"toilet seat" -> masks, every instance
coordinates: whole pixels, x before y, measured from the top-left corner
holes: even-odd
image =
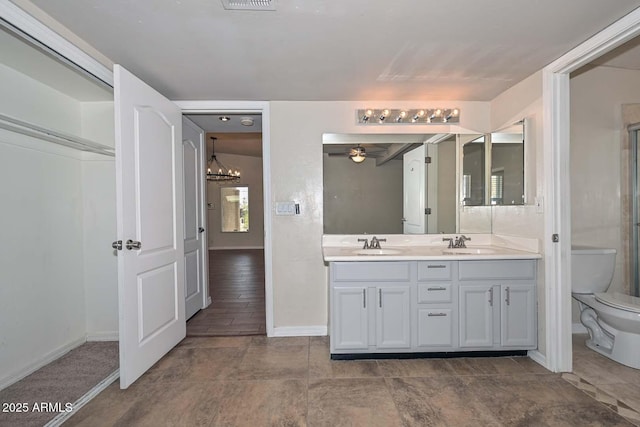
[[[640,298],[615,292],[611,293],[598,293],[594,294],[596,300],[606,305],[613,307],[640,314]]]

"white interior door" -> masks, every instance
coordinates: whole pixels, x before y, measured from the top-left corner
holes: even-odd
[[[118,254],[118,271],[120,358],[120,387],[126,388],[180,341],[185,335],[183,205],[183,173],[181,133],[182,115],[177,106],[117,64],[114,69],[116,140],[117,222],[118,238],[122,240],[122,249]]]
[[[423,143],[422,145],[408,152],[403,155],[403,234],[425,234],[425,147]]]
[[[207,240],[205,227],[206,221],[204,206],[206,184],[204,170],[206,158],[205,148],[204,131],[187,118],[183,117],[182,130],[183,163],[184,181],[184,254],[185,276],[185,313],[187,320],[201,309],[206,307],[208,278],[207,271]]]

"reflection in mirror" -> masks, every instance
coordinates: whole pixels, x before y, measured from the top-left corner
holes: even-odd
[[[485,205],[485,159],[486,157],[485,140],[484,136],[465,135],[460,137],[463,145],[463,160],[461,190],[461,198],[463,206],[480,206]]]
[[[490,205],[523,205],[525,201],[524,198],[524,122],[522,121],[510,127],[491,134],[491,164],[490,189]]]
[[[355,234],[454,233],[458,232],[457,164],[458,152],[456,134],[388,135],[324,134],[323,139],[323,178],[324,190],[323,217],[325,234]],[[490,223],[483,222],[483,228],[474,230],[466,229],[466,232],[490,232]],[[352,158],[356,151],[361,157],[363,150],[365,159],[357,164]]]
[[[505,205],[521,205],[525,204],[524,187],[524,121],[520,121],[512,126],[484,136],[476,137],[465,135],[460,135],[463,155],[460,189],[460,198],[462,206]]]
[[[221,187],[221,205],[222,232],[249,232],[249,197],[248,186],[239,186],[237,187]]]

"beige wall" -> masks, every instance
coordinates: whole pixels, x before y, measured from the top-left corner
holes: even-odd
[[[535,238],[541,242],[539,250],[544,251],[542,243],[544,236],[544,224],[542,212],[533,205],[536,198],[540,199],[544,192],[545,179],[544,175],[542,131],[543,127],[542,92],[542,72],[540,71],[517,84],[491,101],[491,130],[498,130],[526,118],[528,126],[525,130],[525,192],[527,196],[526,206],[492,206],[492,232],[496,234]],[[538,263],[538,349],[542,355],[546,354],[545,296],[544,257]]]
[[[241,180],[238,186],[249,186],[249,231],[240,233],[223,233],[221,229],[220,190],[221,186],[234,186],[234,184],[219,185],[214,182],[207,182],[207,202],[212,204],[207,208],[208,240],[208,248],[216,249],[264,248],[264,211],[262,174],[263,176],[262,158],[229,154],[216,154],[217,158],[226,166],[230,168],[238,168],[241,172]]]
[[[621,175],[623,163],[630,161],[626,151],[622,150],[621,142],[623,137],[622,104],[640,103],[640,72],[606,67],[597,67],[571,77],[571,167],[572,243],[615,248],[618,252],[614,277],[610,290],[629,292],[624,265],[624,252],[628,249],[623,243],[623,218],[625,214],[621,201],[622,180]]]
[[[374,158],[369,159],[357,165],[346,156],[334,157],[325,154],[323,164],[324,234],[401,234],[403,230],[402,220],[403,214],[402,202],[403,196],[403,161],[394,159],[378,167]]]
[[[424,102],[313,102],[297,102],[275,101],[270,103],[271,125],[271,168],[272,202],[292,200],[301,204],[301,214],[293,216],[273,216],[273,259],[274,327],[315,326],[326,327],[328,310],[327,301],[328,291],[326,274],[327,270],[322,258],[321,241],[323,230],[323,174],[322,133],[430,133],[434,132],[459,133],[459,127],[442,125],[428,126],[358,126],[355,122],[355,110],[364,107],[410,108],[416,106],[454,106],[461,109],[461,127],[482,133],[489,130],[489,104],[485,102],[444,101],[438,102],[425,100]]]

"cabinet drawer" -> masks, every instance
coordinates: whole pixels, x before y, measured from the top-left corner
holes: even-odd
[[[375,281],[379,282],[388,281],[393,281],[406,282],[410,280],[410,263],[406,262],[336,262],[331,264],[331,271],[333,282],[356,281],[369,281],[367,282]]]
[[[451,290],[452,286],[450,283],[418,283],[418,303],[433,303],[452,302],[452,294]]]
[[[418,263],[418,281],[441,280],[450,280],[452,275],[451,272],[451,262],[447,261],[422,261]]]
[[[536,262],[533,260],[510,260],[506,261],[463,261],[459,262],[459,280],[468,280],[483,279],[481,280],[506,279],[510,280],[517,279],[534,279],[536,272]]]
[[[436,309],[421,309],[418,313],[418,341],[417,345],[422,347],[439,346],[444,346],[448,347],[455,346],[454,339],[453,328],[452,309]]]

